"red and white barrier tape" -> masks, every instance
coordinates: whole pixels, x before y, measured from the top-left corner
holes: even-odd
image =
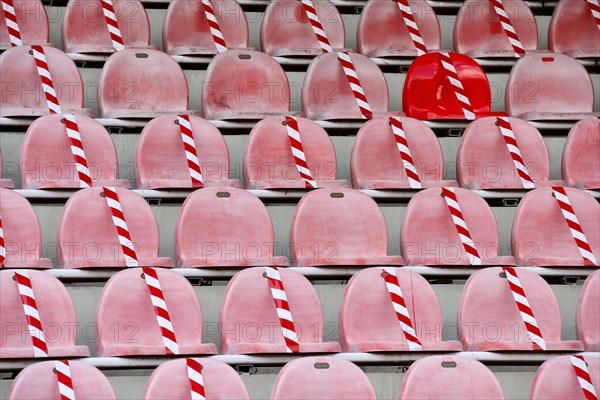
[[[45,97],[51,114],[61,114],[61,110],[56,92],[53,83],[43,48],[41,45],[32,45],[33,54]]]
[[[560,208],[564,218],[570,230],[572,236],[577,246],[580,253],[584,260],[584,264],[590,266],[597,266],[598,264],[587,239],[580,224],[566,192],[563,187],[553,187],[553,194]]]
[[[514,267],[501,267],[505,273],[512,295],[525,326],[529,337],[533,345],[534,350],[546,350],[546,345],[530,305],[527,299],[526,295],[516,271]]]
[[[191,180],[193,188],[203,188],[203,178],[197,153],[190,120],[188,115],[178,115],[178,122],[181,134]]]
[[[441,190],[457,232],[469,259],[470,265],[482,265],[481,258],[476,248],[459,205],[456,194],[452,188],[442,187]]]
[[[10,42],[12,47],[22,46],[22,42],[18,23],[13,3],[13,0],[2,0],[2,7],[5,20]]]
[[[599,29],[600,29],[600,2],[597,0],[586,0],[588,5],[590,9],[590,11]]]
[[[453,64],[450,54],[445,52],[439,52],[440,56],[440,61],[452,86],[453,86],[456,97],[461,104],[464,117],[468,120],[473,120],[476,118],[470,101],[461,82],[457,72]]]
[[[84,150],[75,115],[71,114],[63,114],[67,134],[69,138],[71,152],[73,156],[81,187],[85,188],[93,185],[88,166],[87,159]]]
[[[502,27],[509,41],[515,52],[516,57],[519,58],[525,55],[525,51],[524,47],[521,42],[508,15],[505,10],[502,0],[490,0],[499,19]]]
[[[363,89],[352,61],[348,53],[342,52],[338,52],[337,55],[352,91],[359,109],[364,119],[372,119],[372,113],[367,98]]]
[[[410,351],[422,351],[422,345],[420,341],[417,337],[412,324],[411,318],[404,299],[394,267],[383,267],[383,276],[390,299],[397,318],[408,344]]]
[[[215,16],[213,9],[209,0],[201,0],[203,7],[215,45],[218,53],[221,53],[227,51],[226,43],[218,22]]]
[[[6,252],[4,236],[2,224],[2,217],[0,214],[0,268],[4,267],[4,262],[6,258]]]
[[[389,120],[392,130],[403,164],[404,168],[411,189],[421,189],[422,185],[412,157],[402,123],[399,117],[390,116]]]
[[[202,372],[202,366],[196,359],[192,358],[186,358],[187,372],[188,377],[190,385],[191,400],[206,400]]]
[[[68,360],[58,360],[54,362],[60,398],[60,400],[75,400],[75,397],[73,384],[69,362]]]
[[[149,290],[151,301],[153,305],[157,321],[161,331],[164,345],[166,350],[166,354],[171,354],[175,355],[179,354],[179,349],[167,306],[161,286],[155,269],[153,268],[144,267],[143,270],[145,281]]]
[[[31,337],[34,351],[34,357],[48,357],[48,349],[44,334],[42,325],[31,281],[27,270],[16,270],[14,274],[28,326],[28,331]]]
[[[265,267],[266,274],[279,319],[283,337],[286,345],[286,349],[288,353],[295,353],[299,352],[299,341],[289,305],[282,280],[277,267],[273,266],[274,267]]]
[[[521,181],[523,188],[528,189],[534,189],[535,185],[526,167],[518,146],[518,144],[508,117],[498,116],[497,121],[499,127],[505,143]]]
[[[316,188],[317,184],[312,175],[308,165],[301,141],[301,139],[297,119],[293,117],[286,116],[286,126],[292,154],[299,174],[305,183],[305,187],[309,189]]]
[[[304,10],[311,25],[312,29],[319,44],[324,53],[329,53],[334,52],[332,48],[322,25],[318,16],[312,0],[301,0]]]
[[[428,51],[425,44],[409,4],[407,0],[397,0],[397,3],[402,15],[404,22],[408,29],[410,36],[417,51],[417,55],[420,56],[427,53]]]
[[[583,356],[579,355],[574,355],[569,357],[575,373],[579,384],[582,390],[586,400],[598,400],[598,398],[594,387],[591,378],[587,365]]]
[[[111,213],[113,223],[117,231],[118,238],[124,255],[125,261],[127,267],[139,267],[137,256],[125,218],[116,190],[112,187],[103,187],[103,193]]]
[[[120,30],[118,21],[113,7],[112,0],[101,0],[103,12],[105,19],[108,31],[115,51],[120,51],[125,49],[124,44],[122,36]]]

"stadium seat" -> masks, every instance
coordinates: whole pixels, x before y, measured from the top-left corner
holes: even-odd
[[[540,266],[549,267],[581,267],[585,265],[584,260],[572,235],[569,227],[553,194],[552,188],[539,188],[528,193],[520,202],[513,221],[511,242],[512,246],[512,253],[519,266],[534,267]],[[600,206],[594,198],[583,191],[566,187],[565,191],[596,259],[600,259]]]
[[[308,67],[302,88],[302,112],[305,117],[315,120],[363,119],[362,115],[341,64],[336,53],[327,53],[314,58]],[[374,116],[388,113],[389,97],[386,79],[378,66],[366,56],[356,53],[348,53]]]
[[[357,29],[357,48],[360,53],[370,57],[417,57],[417,51],[396,1],[369,0],[362,10]],[[408,0],[409,4],[420,33],[427,49],[431,51],[439,50],[441,42],[440,24],[434,10],[425,0]]]
[[[403,258],[399,256],[388,256],[388,234],[387,225],[379,208],[373,199],[357,190],[337,188],[323,188],[306,193],[298,204],[290,227],[290,242],[292,262],[296,267],[312,267],[321,266],[336,267],[359,266],[403,265]]]
[[[303,6],[301,2],[294,0],[276,0],[269,3],[263,17],[260,32],[261,51],[273,56],[315,56],[323,53]],[[312,0],[313,4],[328,40],[333,49],[343,49],[345,41],[345,33],[344,24],[340,14],[335,5],[328,0]]]
[[[18,46],[5,51],[0,56],[0,82],[2,89],[2,94],[0,98],[0,116],[5,117],[35,117],[50,114],[33,56],[33,52],[29,46]],[[93,115],[90,109],[84,109],[84,88],[81,76],[74,62],[62,51],[52,47],[44,46],[44,51],[58,99],[63,112]]]
[[[21,40],[23,44],[49,44],[49,29],[48,16],[41,0],[12,0],[19,29]],[[10,36],[9,36],[4,15],[0,17],[0,52],[11,48]]]
[[[295,400],[299,399],[310,400],[335,399],[356,400],[376,400],[376,394],[367,376],[360,368],[349,361],[330,357],[304,357],[288,362],[280,371],[275,382],[271,396],[271,400]]]
[[[231,120],[242,119],[259,120],[270,116],[290,113],[290,89],[287,77],[280,64],[268,55],[257,51],[247,50],[230,50],[215,56],[208,66],[202,87],[202,111],[205,118],[211,120]]]
[[[586,396],[581,387],[570,358],[570,356],[559,356],[545,361],[538,369],[534,379],[529,399],[532,400],[563,400],[567,399],[574,400],[584,400],[593,398],[595,397]],[[596,355],[586,356],[584,358],[592,384],[596,393],[600,392],[600,358]]]
[[[285,117],[271,117],[257,123],[250,133],[247,146],[244,155],[244,176],[246,189],[305,189],[306,185],[298,172],[292,151]],[[299,132],[303,151],[311,173],[318,187],[350,187],[350,182],[346,180],[336,180],[337,164],[334,146],[326,131],[313,121],[303,118],[297,118]]]
[[[579,120],[593,116],[594,98],[594,91],[591,79],[585,68],[576,60],[566,55],[550,53],[533,53],[523,57],[516,62],[511,71],[507,82],[505,98],[505,110],[511,116],[533,121],[540,120]]]
[[[78,53],[109,54],[115,52],[104,14],[101,0],[69,0],[66,9],[62,25],[62,39],[63,47],[67,53]],[[147,14],[140,0],[114,0],[112,3],[123,43],[125,48],[148,48],[150,41],[150,26]]]
[[[67,134],[63,115],[48,115],[36,119],[28,128],[21,150],[21,177],[23,189],[51,189],[80,188],[80,182],[72,153],[70,140]],[[98,122],[92,118],[78,114],[76,118],[91,178],[94,186],[112,186],[129,187],[129,180],[117,179],[118,169],[118,163],[115,147],[106,129]]]
[[[121,268],[126,266],[124,257],[110,210],[106,202],[102,188],[96,187],[80,190],[71,196],[65,205],[59,224],[57,237],[60,268],[101,268],[106,267]],[[122,188],[115,188],[117,193],[140,265],[146,267],[173,267],[173,260],[168,257],[158,257],[159,241],[159,234],[157,224],[152,210],[144,198],[132,191]]]
[[[273,226],[265,206],[259,198],[245,190],[233,188],[206,188],[193,192],[183,204],[175,230],[175,250],[178,266],[182,268],[207,267],[245,267],[275,265],[285,266],[289,263],[285,257],[275,257],[273,253],[275,244]]]
[[[457,155],[457,180],[461,186],[473,190],[482,189],[486,190],[503,189],[523,189],[523,184],[514,164],[511,154],[508,149],[497,121],[496,117],[486,117],[472,121],[464,132]],[[548,150],[546,144],[539,131],[528,122],[514,118],[508,118],[526,168],[536,187],[553,186],[564,186],[564,181],[549,181],[550,163]]]
[[[345,352],[404,352],[410,350],[395,312],[384,278],[385,271],[381,268],[367,268],[353,275],[347,286],[340,312],[340,341]],[[442,332],[443,322],[441,308],[437,297],[430,284],[417,273],[404,268],[395,268],[399,283],[413,327],[424,351],[462,351],[462,345],[456,341],[442,341]]]
[[[586,0],[563,0],[558,2],[555,8],[550,22],[548,34],[548,44],[550,51],[557,53],[563,53],[575,58],[600,58],[600,31],[598,28],[597,23]]]
[[[178,359],[165,362],[158,366],[149,378],[142,400],[177,400],[189,398],[191,389],[188,374],[187,359]],[[205,398],[210,399],[225,399],[250,400],[249,395],[245,385],[237,371],[230,366],[222,362],[206,358],[194,359],[200,364]]]
[[[149,291],[141,268],[129,268],[113,274],[104,287],[98,303],[96,318],[99,333],[96,344],[98,357],[157,355],[165,355],[166,350]],[[203,320],[201,307],[194,289],[185,277],[171,270],[155,268],[170,318],[180,354],[216,354],[216,346],[212,343],[202,343]],[[114,326],[119,327],[119,334],[115,335]]]
[[[514,299],[504,271],[498,266],[479,270],[472,274],[465,285],[458,312],[458,323],[461,341],[465,351],[530,351],[535,349],[522,319],[521,313]],[[537,274],[525,268],[515,268],[517,274],[548,351],[568,351],[572,352],[584,350],[580,341],[561,341],[561,312],[554,293],[547,282]]]
[[[42,247],[42,238],[40,225],[33,208],[26,198],[15,192],[4,188],[0,188],[0,217],[2,224],[2,229],[5,243],[6,255],[3,265],[4,268],[52,268],[52,263],[49,259],[41,257]]]
[[[488,0],[467,0],[462,5],[458,13],[454,28],[453,38],[454,48],[457,52],[473,58],[515,58],[515,52],[501,23],[492,1]],[[521,0],[503,0],[503,7],[509,18],[510,22],[526,52],[536,51],[538,43],[538,29],[535,17],[525,2]]]
[[[162,30],[162,36],[164,51],[172,55],[192,56],[197,55],[213,55],[218,53],[209,26],[208,21],[201,1],[175,0],[169,3]],[[210,0],[212,8],[227,47],[231,49],[247,48],[249,39],[248,26],[245,14],[236,0]]]
[[[465,119],[461,104],[457,99],[454,89],[442,64],[438,53],[430,53],[421,56],[413,61],[407,73],[404,85],[402,101],[404,113],[408,116],[422,120],[429,120],[452,119],[461,120]],[[450,57],[476,116],[484,116],[490,113],[491,105],[491,92],[487,76],[477,62],[465,55],[450,52]]]
[[[55,361],[42,361],[30,365],[23,369],[17,376],[14,381],[8,394],[7,400],[37,400],[58,399],[62,398],[56,374]],[[116,400],[116,397],[109,381],[103,373],[94,366],[77,361],[69,361],[69,367],[74,398],[78,400]]]
[[[49,357],[85,357],[91,355],[87,346],[75,345],[75,332],[60,334],[61,330],[77,326],[75,310],[72,302],[66,289],[58,279],[43,271],[29,270],[21,270],[28,274],[32,290],[34,294],[40,321],[45,334],[46,343]],[[3,328],[2,340],[0,344],[0,359],[27,358],[34,358],[34,349],[22,301],[15,276],[15,270],[1,270],[0,275],[0,321]]]
[[[501,386],[492,372],[479,361],[465,357],[449,356],[430,356],[418,360],[411,365],[403,380],[399,400],[423,399],[434,400],[503,400],[504,396]]]
[[[177,115],[165,115],[151,120],[144,128],[138,142],[135,155],[137,178],[137,185],[139,189],[177,189],[192,188],[192,183]],[[230,164],[228,148],[220,131],[209,122],[199,117],[189,116],[194,141],[202,175],[204,187],[211,186],[239,186],[239,181],[228,179]]]
[[[0,148],[0,188],[3,188],[10,189],[14,188],[14,184],[12,180],[7,178],[1,178],[3,169],[3,165],[2,152]]]
[[[461,241],[445,200],[440,188],[431,188],[422,191],[413,196],[407,207],[400,234],[401,240],[400,246],[407,265],[466,266],[470,264],[468,256]],[[464,189],[454,189],[464,219],[481,260],[482,265],[514,265],[514,258],[507,256],[498,255],[500,249],[497,224],[491,209],[484,199],[474,192]]]
[[[568,185],[584,189],[600,189],[600,118],[588,118],[577,123],[572,127],[570,131],[563,149],[562,162],[562,176]]]
[[[242,270],[235,274],[228,284],[221,307],[219,324],[221,332],[221,354],[287,353],[277,311],[265,271],[261,266]],[[298,333],[299,349],[300,353],[334,353],[342,350],[338,342],[323,342],[323,315],[319,297],[308,279],[297,272],[286,268],[278,268],[282,280],[295,327]]]
[[[365,123],[358,132],[351,154],[350,165],[353,187],[357,189],[411,189],[401,156],[388,118],[376,118]],[[443,180],[444,161],[441,147],[433,131],[427,125],[415,119],[406,117],[400,117],[414,164],[420,179],[422,187],[449,186],[456,186],[456,182]]]
[[[577,309],[576,327],[577,333],[577,338],[583,343],[586,350],[590,352],[600,352],[600,316],[597,311],[600,309],[600,270],[596,270],[586,279],[580,297]]]
[[[161,51],[149,49],[138,50],[134,49],[128,49],[112,54],[104,64],[99,80],[98,110],[101,118],[151,118],[163,114],[171,114],[186,113],[188,106],[188,87],[186,78],[179,64],[169,56]]]

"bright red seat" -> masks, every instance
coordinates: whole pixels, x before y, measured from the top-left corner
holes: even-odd
[[[551,188],[540,188],[532,191],[522,198],[513,221],[511,242],[512,246],[512,253],[516,260],[518,265],[530,267],[539,266],[551,267],[558,266],[564,267],[573,266],[581,267],[585,265],[584,260],[572,235],[569,227],[554,196]],[[593,197],[581,190],[568,187],[564,189],[596,259],[600,260],[600,205]]]
[[[570,131],[563,149],[562,162],[562,176],[568,185],[577,187],[583,189],[600,189],[600,119],[596,118],[588,118],[577,123],[572,127]]]
[[[479,270],[472,274],[465,285],[458,312],[458,323],[461,341],[465,351],[533,351],[534,347],[515,301],[504,271],[498,266]],[[554,293],[546,281],[535,273],[523,268],[515,268],[517,274],[548,351],[582,351],[583,347],[580,341],[561,341],[561,312]]]
[[[457,52],[473,58],[515,58],[515,52],[501,23],[492,1],[488,0],[468,0],[463,3],[458,13],[454,28],[454,47]],[[503,7],[509,18],[510,22],[526,52],[536,50],[538,43],[538,29],[535,17],[525,2],[521,0],[503,0]]]
[[[36,400],[61,399],[55,366],[55,361],[42,361],[30,365],[25,368],[19,373],[14,381],[8,394],[7,400]],[[109,381],[103,373],[94,366],[77,361],[69,361],[69,367],[71,375],[71,381],[73,389],[74,398],[80,400],[116,400],[116,397]]]
[[[63,117],[59,115],[49,115],[38,118],[30,125],[21,148],[21,176],[23,189],[41,189],[80,188],[80,182],[71,149],[70,139],[67,134]],[[118,169],[117,154],[113,143],[106,129],[98,122],[91,117],[77,115],[76,119],[88,165],[89,172],[94,186],[112,186],[129,187],[129,180],[117,179]]]
[[[101,118],[151,118],[163,114],[172,114],[185,113],[188,108],[188,87],[186,78],[179,64],[168,55],[158,50],[146,49],[127,49],[112,54],[104,64],[99,80],[98,110]]]
[[[137,186],[141,189],[173,189],[192,188],[192,182],[177,115],[165,115],[152,120],[144,127],[136,148]],[[239,186],[239,181],[228,179],[230,164],[228,148],[220,131],[209,122],[199,117],[189,116],[194,141],[202,175],[204,187],[213,186]]]
[[[63,211],[58,229],[59,268],[100,268],[104,267],[121,268],[126,266],[125,260],[111,213],[103,193],[103,189],[99,187],[81,189],[71,196],[65,205]],[[144,198],[132,191],[122,188],[115,188],[117,193],[133,244],[135,248],[140,266],[149,267],[173,267],[173,260],[168,257],[158,257],[159,243],[159,234],[157,224],[152,210]]]
[[[310,400],[335,399],[354,400],[376,400],[376,394],[367,376],[360,368],[349,361],[331,357],[304,357],[288,362],[280,371],[275,382],[271,396],[271,400],[295,400],[299,399]]]
[[[358,132],[352,151],[350,165],[353,186],[357,189],[411,189],[401,156],[388,118],[376,118],[365,123]],[[456,182],[443,180],[444,161],[441,147],[434,133],[427,125],[415,119],[406,117],[400,117],[414,164],[420,179],[422,187],[449,186],[456,186]]]
[[[590,399],[590,397],[585,395],[581,387],[573,366],[571,362],[570,356],[560,356],[545,361],[538,369],[534,379],[529,398],[531,400],[581,400]],[[600,393],[600,358],[596,355],[589,356],[585,355],[584,360],[587,365],[589,375],[596,393]]]
[[[260,34],[261,50],[272,56],[315,56],[323,53],[302,3],[294,0],[276,0],[269,3],[262,20]],[[340,49],[344,47],[345,39],[345,33],[344,24],[340,14],[335,5],[328,0],[313,0],[312,2],[328,40],[333,49]]]
[[[278,315],[265,270],[262,266],[242,270],[235,274],[228,284],[220,310],[221,354],[287,353]],[[297,272],[284,268],[278,268],[282,280],[294,323],[298,332],[299,348],[300,353],[334,353],[342,350],[338,342],[323,342],[323,315],[319,297],[309,280]]]
[[[555,8],[550,22],[548,34],[548,45],[550,50],[557,53],[563,53],[575,58],[600,58],[600,31],[598,28],[597,22],[592,13],[590,6],[586,0],[563,0],[558,2]]]
[[[409,352],[409,346],[397,317],[383,276],[386,272],[381,268],[366,268],[355,274],[348,283],[340,311],[340,341],[345,352]],[[395,268],[399,283],[413,327],[424,351],[462,351],[462,345],[456,341],[442,341],[442,332],[443,322],[441,308],[437,297],[430,284],[417,273],[404,268]]]
[[[273,117],[262,120],[255,125],[250,134],[244,156],[244,176],[246,189],[305,189],[305,182],[299,175],[293,155],[284,117]],[[302,146],[310,171],[318,187],[346,187],[350,185],[347,180],[336,180],[337,164],[334,146],[326,131],[313,121],[303,118],[297,118]]]
[[[259,198],[245,190],[233,188],[215,188],[200,189],[191,194],[183,204],[175,230],[175,250],[178,266],[182,268],[207,267],[245,267],[275,265],[284,266],[288,264],[286,257],[275,257],[273,253],[275,244],[273,226],[265,206]]]
[[[90,355],[89,348],[85,346],[75,345],[75,334],[71,329],[77,326],[76,316],[73,304],[65,287],[58,279],[43,271],[29,270],[20,270],[24,273],[28,274],[37,307],[39,318],[45,337],[49,357],[85,357]],[[15,271],[3,269],[0,273],[0,320],[3,335],[0,344],[0,359],[23,358],[34,358],[34,349],[22,301],[15,276]]]
[[[190,382],[188,376],[187,359],[177,359],[160,364],[154,371],[148,380],[142,399],[147,400],[159,399],[164,400],[177,400],[190,398]],[[230,366],[222,362],[207,358],[194,359],[201,365],[202,382],[206,399],[225,399],[250,400],[249,395],[245,385],[237,371]]]
[[[164,51],[172,55],[213,55],[218,53],[209,26],[208,21],[201,1],[175,0],[169,3],[162,30],[162,36]],[[245,14],[236,0],[210,0],[211,5],[226,45],[229,49],[248,48],[248,25]]]
[[[566,55],[550,53],[533,53],[523,57],[516,62],[510,73],[506,87],[505,102],[505,108],[507,113],[512,116],[527,120],[579,120],[592,116],[594,104],[594,90],[590,76],[584,67],[576,60]]]
[[[14,188],[14,184],[12,180],[7,178],[0,178],[0,188],[5,188],[10,189]],[[1,148],[0,150],[0,177],[2,176],[3,166],[3,162]]]
[[[458,356],[430,356],[418,360],[411,365],[403,380],[399,400],[419,399],[440,400],[503,400],[504,396],[501,386],[492,372],[487,367],[477,360]]]
[[[370,0],[366,4],[361,13],[357,29],[357,48],[360,53],[370,57],[417,57],[417,51],[396,1],[376,0]],[[434,10],[425,0],[408,0],[409,4],[420,33],[427,49],[431,51],[439,50],[441,42],[440,24]]]
[[[42,1],[38,0],[13,0],[12,2],[19,29],[22,44],[49,44],[49,28],[48,17]],[[11,48],[10,36],[9,36],[4,15],[0,19],[0,50],[5,50]]]
[[[115,52],[104,14],[101,0],[70,0],[67,4],[62,26],[62,42],[66,53],[98,53],[103,54]],[[150,26],[147,14],[140,0],[113,0],[112,3],[119,28],[125,48],[148,48],[150,41]]]
[[[303,196],[297,206],[291,223],[290,236],[292,262],[298,267],[306,267],[325,266],[332,267],[388,265],[403,265],[402,256],[388,256],[388,234],[387,225],[381,211],[373,199],[357,190],[339,188],[325,188],[312,191]]]
[[[577,338],[583,343],[586,350],[590,352],[596,352],[600,351],[600,316],[598,312],[600,308],[600,270],[596,270],[587,278],[582,289],[577,309],[576,327],[577,333]]]
[[[114,274],[105,285],[98,303],[96,318],[99,333],[96,344],[98,357],[156,355],[166,355],[166,349],[147,285],[141,268],[129,268]],[[155,268],[179,349],[179,354],[216,354],[216,346],[212,343],[202,343],[203,320],[201,306],[192,285],[181,275],[171,270]],[[120,334],[115,335],[114,326],[118,327]]]

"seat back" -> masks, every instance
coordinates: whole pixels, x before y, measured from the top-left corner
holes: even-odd
[[[555,8],[550,22],[548,34],[548,47],[552,52],[561,53],[569,52],[579,50],[584,50],[600,52],[600,31],[598,28],[597,23],[586,0],[563,0],[558,2]]]
[[[562,178],[571,186],[578,186],[582,188],[587,188],[596,189],[600,188],[600,119],[596,118],[590,118],[580,121],[573,126],[570,131],[563,149],[562,164]]]
[[[582,341],[587,351],[600,351],[600,317],[597,311],[600,309],[600,270],[597,270],[589,275],[584,284],[580,297],[577,309],[576,328],[578,340]]]
[[[48,16],[41,0],[13,0],[13,6],[19,29],[21,40],[23,44],[45,44],[49,42],[49,29]],[[0,50],[5,50],[11,47],[10,36],[9,36],[4,15],[0,19]]]
[[[583,392],[569,356],[558,356],[544,362],[538,369],[534,379],[529,398],[534,400],[586,399],[587,395]],[[600,358],[593,356],[584,356],[584,360],[587,366],[591,381],[596,393],[600,392]]]

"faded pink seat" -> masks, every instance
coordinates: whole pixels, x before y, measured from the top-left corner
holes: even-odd
[[[366,268],[353,275],[347,286],[340,312],[340,341],[345,352],[408,352],[409,347],[395,312],[383,277],[385,273],[382,268]],[[395,268],[402,293],[416,334],[422,344],[423,351],[462,351],[462,345],[456,341],[442,341],[442,332],[443,322],[441,308],[437,297],[430,284],[417,273],[404,268]]]
[[[175,0],[169,3],[162,30],[162,39],[165,52],[172,55],[215,55],[217,51],[201,1]],[[245,14],[236,0],[209,0],[228,49],[247,48],[249,39],[248,30],[248,25]]]
[[[531,400],[584,400],[590,397],[586,397],[580,385],[569,356],[560,356],[545,361],[538,369],[534,379],[529,398]],[[597,355],[584,357],[591,380],[596,393],[600,393],[600,359]]]
[[[449,356],[432,356],[419,359],[411,365],[403,380],[399,400],[419,399],[438,400],[503,400],[504,396],[501,386],[492,372],[479,361],[465,357]]]
[[[168,55],[158,50],[146,49],[127,49],[112,54],[105,63],[99,78],[98,110],[101,118],[152,118],[159,115],[185,113],[188,107],[188,87],[186,78],[179,64]]]
[[[272,56],[316,56],[323,53],[303,6],[301,2],[293,0],[276,0],[269,3],[262,20],[260,31],[261,50]],[[340,14],[335,5],[328,0],[313,0],[314,7],[332,48],[339,49],[344,48],[345,38],[344,24]]]
[[[598,28],[597,23],[586,0],[563,0],[558,2],[553,12],[549,27],[548,36],[548,45],[550,50],[557,53],[563,53],[575,58],[600,58],[600,31]]]
[[[290,242],[292,261],[296,267],[307,267],[326,266],[331,267],[393,265],[403,265],[402,256],[388,256],[388,234],[387,225],[381,211],[373,199],[357,190],[340,188],[325,188],[311,191],[303,196],[296,208],[290,228]]]
[[[183,268],[206,267],[245,267],[275,265],[288,266],[287,258],[274,256],[274,233],[271,219],[262,201],[256,196],[245,190],[233,188],[215,187],[198,190],[188,196],[182,207],[175,230],[175,251],[178,267]]]
[[[458,312],[458,322],[460,338],[465,351],[533,351],[534,348],[514,299],[504,271],[498,266],[479,270],[472,274],[465,285]],[[515,268],[517,274],[545,342],[548,351],[582,351],[584,346],[578,341],[561,341],[561,312],[554,293],[546,281],[535,273],[523,268]]]
[[[220,310],[221,354],[286,353],[286,346],[283,338],[278,315],[266,275],[265,268],[255,267],[242,270],[235,274],[228,284]],[[299,348],[301,353],[334,353],[342,350],[338,342],[323,342],[323,315],[319,298],[309,279],[290,269],[278,268],[283,283],[294,323],[298,332]]]
[[[41,257],[42,247],[42,238],[40,224],[33,208],[26,198],[16,192],[4,188],[0,188],[0,215],[6,250],[6,258],[3,264],[4,268],[52,268],[52,264],[51,260]]]
[[[144,128],[137,144],[136,154],[137,188],[142,189],[192,189],[192,183],[177,115],[165,115],[151,120]],[[239,181],[228,179],[230,167],[230,162],[228,149],[224,139],[219,130],[209,122],[199,117],[189,116],[191,127],[205,187],[212,186],[239,186]]]
[[[267,54],[251,50],[230,50],[215,56],[208,66],[202,87],[202,113],[205,118],[211,120],[228,120],[245,119],[258,120],[275,115],[288,114],[290,109],[290,89],[287,77],[280,64]]]
[[[357,189],[411,189],[407,176],[388,118],[376,118],[365,123],[358,132],[352,151],[350,164],[353,186]],[[444,159],[441,147],[433,131],[427,125],[413,118],[400,117],[408,143],[413,161],[423,187],[448,186],[457,186],[456,182],[443,180]]]
[[[417,57],[417,51],[414,44],[397,3],[384,0],[370,0],[366,4],[361,13],[357,29],[357,48],[360,53],[370,57]],[[409,0],[408,2],[426,47],[431,51],[439,50],[441,42],[440,24],[434,10],[425,0]]]
[[[400,234],[401,240],[400,246],[407,265],[422,265],[465,266],[469,265],[469,259],[461,241],[440,188],[431,188],[419,192],[413,196],[407,207]],[[514,265],[514,259],[509,256],[499,256],[499,243],[497,223],[490,207],[482,197],[475,193],[466,189],[456,188],[455,193],[464,218],[483,265]]]
[[[594,90],[590,76],[583,65],[576,60],[563,54],[547,53],[532,53],[521,58],[516,62],[511,71],[506,85],[505,110],[511,116],[527,120],[579,120],[593,116],[594,98]]]
[[[552,267],[581,267],[585,265],[584,260],[565,220],[551,188],[539,188],[528,193],[520,202],[513,221],[511,242],[512,246],[512,253],[519,266],[535,267],[539,266]],[[566,187],[565,190],[594,255],[598,261],[600,257],[600,206],[594,198],[582,190]]]
[[[71,149],[70,139],[67,134],[63,117],[59,115],[48,115],[36,119],[28,128],[21,150],[21,184],[23,189],[47,189],[80,188],[80,182]],[[118,167],[117,154],[113,143],[106,129],[98,122],[92,118],[78,114],[76,119],[88,165],[89,172],[94,186],[112,186],[129,187],[129,180],[117,179]]]
[[[58,229],[58,236],[59,268],[122,268],[126,266],[124,256],[112,218],[111,212],[106,201],[101,187],[83,189],[73,194],[65,204]],[[159,243],[159,234],[157,224],[152,210],[144,198],[130,190],[122,188],[115,188],[117,193],[140,265],[146,267],[173,267],[173,260],[168,257],[158,257]]]
[[[190,398],[190,382],[188,376],[188,369],[185,358],[163,362],[156,368],[148,380],[142,400],[177,400]],[[209,399],[225,399],[250,400],[249,395],[245,385],[237,371],[230,366],[222,362],[207,358],[195,359],[200,363],[205,397]]]
[[[10,189],[14,188],[14,184],[12,180],[7,178],[0,178],[0,188],[3,188]],[[2,176],[3,166],[2,152],[0,148],[0,177]]]
[[[319,400],[328,399],[361,400],[376,400],[376,394],[366,374],[357,366],[349,361],[331,357],[303,357],[287,363],[280,371],[275,382],[271,396],[271,400]]]
[[[588,118],[577,123],[572,127],[570,131],[563,149],[562,162],[562,176],[568,185],[584,189],[600,189],[600,119],[596,118]]]
[[[522,183],[495,117],[486,117],[472,121],[464,132],[457,155],[457,180],[461,186],[472,190],[481,189],[489,190],[496,189],[524,189]],[[564,186],[564,181],[549,181],[550,163],[548,150],[546,144],[539,131],[528,122],[515,118],[508,118],[526,167],[536,187],[555,186]]]
[[[101,0],[70,0],[67,5],[62,25],[62,42],[66,53],[98,53],[103,54],[115,52],[103,11]],[[125,48],[148,48],[150,41],[150,26],[147,14],[140,0],[114,0],[112,3]]]
[[[0,82],[2,89],[0,100],[0,116],[5,117],[34,117],[50,114],[43,91],[33,55],[33,51],[30,46],[19,46],[7,50],[0,55]],[[44,51],[57,96],[63,113],[73,113],[93,115],[90,109],[84,109],[84,88],[81,76],[77,67],[67,54],[53,47],[43,46]]]
[[[586,351],[595,352],[600,352],[600,316],[598,312],[600,308],[600,270],[596,270],[587,278],[582,289],[577,309],[576,327],[577,333],[577,337],[584,345]]]
[[[492,1],[488,0],[467,0],[461,5],[454,26],[453,41],[455,50],[472,58],[516,58],[515,51],[509,40],[507,35],[494,8]],[[518,37],[526,52],[537,50],[538,44],[538,29],[535,17],[525,2],[521,0],[503,0],[503,6]]]
[[[306,189],[305,183],[299,174],[293,156],[286,126],[285,117],[273,117],[262,120],[255,125],[250,134],[244,156],[244,181],[247,189]],[[333,144],[326,131],[313,121],[303,118],[297,118],[303,150],[311,173],[318,187],[350,187],[350,181],[336,179],[337,166],[335,150]]]
[[[49,357],[85,357],[90,355],[89,348],[85,346],[75,345],[75,332],[60,334],[61,329],[67,329],[77,326],[76,316],[73,304],[65,287],[58,279],[43,271],[27,270],[36,302],[41,324],[45,334]],[[34,350],[23,306],[15,276],[15,271],[3,270],[0,273],[0,321],[3,333],[0,345],[0,359],[19,358],[34,358]]]
[[[129,268],[114,274],[105,285],[99,300],[96,317],[99,332],[96,344],[98,357],[165,355],[166,350],[145,279],[141,268]],[[192,285],[181,275],[171,270],[155,268],[167,307],[179,349],[179,354],[216,354],[216,346],[212,343],[202,343],[203,320],[201,306]],[[122,334],[116,335],[113,326],[118,326]]]
[[[305,117],[314,120],[363,119],[348,81],[338,57],[337,53],[327,53],[314,58],[308,67],[302,88],[302,112]],[[356,53],[348,53],[353,64],[369,104],[374,116],[388,113],[389,97],[387,82],[381,70],[374,62],[364,55]]]
[[[16,17],[18,23],[21,40],[23,44],[49,44],[49,28],[48,17],[42,1],[38,0],[13,0],[13,5]],[[0,50],[5,50],[11,48],[11,44],[4,14],[0,20]]]

